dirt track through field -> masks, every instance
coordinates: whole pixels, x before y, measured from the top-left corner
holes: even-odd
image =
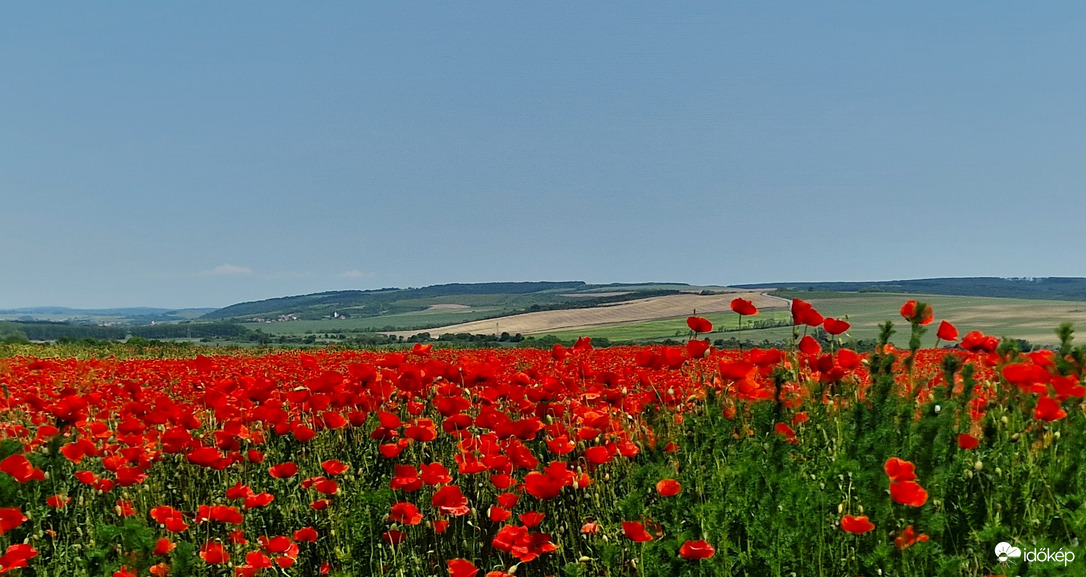
[[[411,336],[420,332],[427,332],[434,336],[451,333],[496,334],[503,332],[526,335],[541,334],[553,332],[583,330],[649,320],[689,316],[695,312],[699,315],[730,312],[730,302],[737,297],[749,299],[759,308],[788,308],[789,300],[752,292],[735,292],[715,295],[681,294],[647,298],[589,308],[533,312],[505,317],[464,323],[426,330],[400,331],[386,333],[393,335]]]

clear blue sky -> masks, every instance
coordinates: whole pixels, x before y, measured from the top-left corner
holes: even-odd
[[[879,280],[947,276],[1084,276],[1086,199],[1086,4],[1079,2],[741,2],[575,2],[203,2],[8,2],[0,6],[0,308],[47,305],[200,307],[327,290],[485,281],[564,280],[722,284],[800,280]]]

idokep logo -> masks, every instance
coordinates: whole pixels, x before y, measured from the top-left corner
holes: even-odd
[[[1021,557],[1022,553],[1020,549],[1011,545],[1006,542],[1001,542],[995,547],[995,552],[998,558],[1001,563],[1007,563],[1012,558],[1017,558]]]
[[[1056,551],[1052,551],[1047,548],[1034,549],[1027,551],[1023,554],[1022,550],[1006,542],[1000,542],[995,548],[995,553],[998,559],[1001,563],[1005,564],[1012,559],[1017,559],[1022,558],[1024,561],[1032,563],[1037,562],[1052,562],[1063,563],[1065,566],[1074,560],[1075,556],[1073,551],[1064,551],[1062,548]]]

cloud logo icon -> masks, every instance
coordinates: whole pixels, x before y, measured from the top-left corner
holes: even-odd
[[[999,561],[1005,563],[1011,558],[1018,558],[1022,556],[1022,550],[1006,542],[1000,542],[994,549]]]

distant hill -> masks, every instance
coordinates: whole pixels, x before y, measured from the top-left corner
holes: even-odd
[[[1039,277],[1017,278],[982,277],[965,277],[961,278],[941,278],[864,282],[791,282],[732,285],[736,288],[751,289],[762,289],[775,288],[798,291],[869,292],[884,292],[1012,298],[1054,300],[1086,301],[1086,277]]]
[[[657,283],[590,285],[582,281],[549,282],[534,282],[452,283],[417,288],[335,291],[276,298],[236,304],[205,314],[199,320],[226,320],[273,319],[280,316],[294,316],[302,320],[322,319],[336,314],[354,317],[371,317],[419,311],[438,305],[496,306],[514,310],[555,306],[566,303],[584,306],[594,301],[612,301],[633,298],[648,291],[676,290],[690,285]]]
[[[87,324],[99,324],[105,322],[129,325],[141,325],[155,323],[179,322],[193,319],[215,310],[211,308],[197,308],[175,309],[144,307],[131,307],[96,309],[83,309],[53,306],[9,309],[0,309],[0,320],[7,320],[55,322],[60,321]]]

